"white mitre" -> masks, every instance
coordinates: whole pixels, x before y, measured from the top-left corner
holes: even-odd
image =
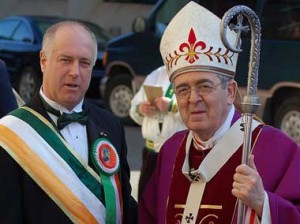
[[[208,71],[223,75],[225,75],[233,78],[235,75],[238,54],[232,52],[224,46],[221,40],[220,33],[221,19],[205,8],[196,3],[191,1],[178,12],[170,22],[165,31],[161,40],[160,49],[163,61],[166,66],[170,81],[172,82],[176,76],[189,71]],[[236,36],[235,32],[231,31],[227,33],[228,42],[233,46],[236,40]]]

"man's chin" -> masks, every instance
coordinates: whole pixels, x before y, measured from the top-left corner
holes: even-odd
[[[71,96],[70,97],[66,97],[62,100],[61,104],[69,110],[72,110],[82,99],[82,98]]]
[[[193,120],[195,121],[190,121],[189,124],[189,128],[190,130],[198,132],[199,131],[205,131],[205,127],[207,126],[207,121],[201,120]]]

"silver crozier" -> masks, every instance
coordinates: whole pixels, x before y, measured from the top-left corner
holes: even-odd
[[[257,95],[257,89],[258,75],[260,56],[261,30],[260,22],[258,17],[253,10],[247,7],[242,5],[238,5],[228,10],[224,15],[221,22],[221,38],[224,45],[230,50],[238,53],[242,51],[241,46],[241,35],[242,31],[250,30],[248,26],[243,26],[243,18],[246,17],[250,26],[251,36],[251,45],[249,66],[248,77],[247,92],[245,96],[243,97],[242,104],[244,128],[243,152],[242,163],[247,164],[249,163],[249,156],[251,148],[251,143],[252,123],[253,117],[259,105],[259,99]],[[245,208],[241,200],[239,200],[238,209],[238,223],[241,224],[244,222]],[[227,35],[228,25],[230,30],[234,30],[237,34],[236,44],[233,46],[228,42]],[[228,23],[237,15],[237,24],[235,25]]]

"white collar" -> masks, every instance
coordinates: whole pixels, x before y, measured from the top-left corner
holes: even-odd
[[[235,152],[243,143],[244,136],[244,132],[241,128],[241,124],[243,123],[243,119],[241,116],[226,133],[217,143],[206,156],[202,162],[197,170],[190,172],[189,157],[190,150],[190,146],[192,142],[192,135],[190,131],[188,134],[185,147],[186,154],[184,163],[182,169],[183,175],[184,173],[189,180],[190,178],[190,174],[202,176],[200,177],[207,183],[220,169]],[[255,120],[252,120],[252,131],[256,129],[256,127],[261,124]]]

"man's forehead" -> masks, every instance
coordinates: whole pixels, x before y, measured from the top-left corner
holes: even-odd
[[[174,84],[183,83],[188,83],[193,82],[191,83],[205,82],[205,81],[209,82],[213,82],[217,80],[218,79],[218,75],[211,72],[186,72],[188,73],[183,73],[177,76],[173,81]]]

